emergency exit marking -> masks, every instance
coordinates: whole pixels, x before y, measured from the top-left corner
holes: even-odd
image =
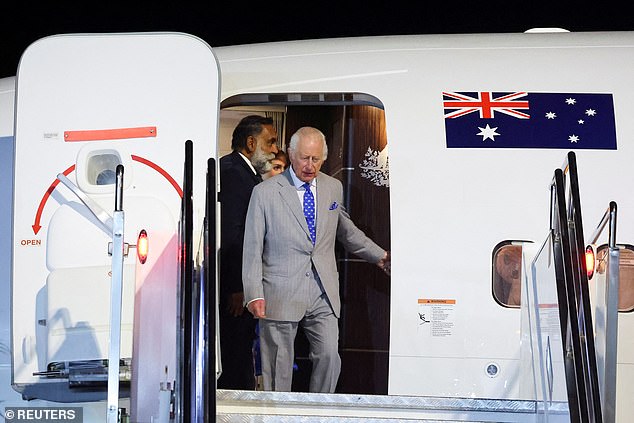
[[[23,246],[40,246],[41,244],[41,240],[39,239],[24,239],[20,241],[20,245]]]

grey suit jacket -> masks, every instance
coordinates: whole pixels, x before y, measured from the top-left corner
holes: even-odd
[[[322,173],[316,177],[317,209],[316,244],[312,244],[300,201],[291,177],[291,167],[286,171],[257,185],[252,192],[246,219],[243,252],[243,279],[245,303],[257,298],[264,298],[266,302],[266,314],[268,319],[284,321],[300,321],[309,305],[308,291],[312,266],[316,269],[336,316],[340,315],[339,280],[335,256],[335,239],[339,240],[348,251],[372,263],[376,263],[383,257],[385,250],[378,246],[356,227],[342,206],[343,188],[338,180]]]

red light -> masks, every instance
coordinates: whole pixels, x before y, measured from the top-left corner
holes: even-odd
[[[586,247],[585,255],[586,267],[588,280],[590,280],[593,276],[595,268],[595,255],[594,250],[591,245]]]
[[[147,259],[149,247],[149,242],[147,233],[144,229],[140,231],[137,242],[137,255],[141,264],[145,263]]]

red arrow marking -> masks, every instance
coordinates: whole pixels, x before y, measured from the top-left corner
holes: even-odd
[[[41,215],[48,199],[59,183],[59,179],[55,179],[48,188],[40,202],[32,228],[35,235],[39,232],[41,228],[40,223]],[[150,161],[139,156],[132,155],[131,158],[136,161],[144,164],[154,169],[166,178],[175,189],[180,197],[183,198],[183,193],[182,189],[176,181],[162,168],[158,165]],[[62,173],[67,176],[75,170],[75,165],[72,165]]]
[[[158,172],[166,178],[171,184],[175,189],[181,198],[183,197],[183,192],[181,188],[177,182],[162,168],[158,165],[148,160],[136,155],[131,155],[132,160],[134,160],[144,164],[152,168]]]
[[[43,211],[45,205],[52,192],[53,192],[60,181],[57,179],[54,180],[48,188],[40,202],[35,218],[34,224],[32,226],[34,234],[37,235],[37,234],[41,228],[40,224],[41,215]],[[63,172],[64,175],[67,176],[75,170],[75,165],[72,165]]]

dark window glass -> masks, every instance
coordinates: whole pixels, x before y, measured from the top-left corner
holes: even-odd
[[[513,244],[514,241],[503,241],[496,246],[493,252],[492,266],[493,284],[492,283],[493,295],[497,302],[508,307],[519,307],[521,303],[521,282],[520,278],[522,273],[521,265],[522,251],[522,245]]]

